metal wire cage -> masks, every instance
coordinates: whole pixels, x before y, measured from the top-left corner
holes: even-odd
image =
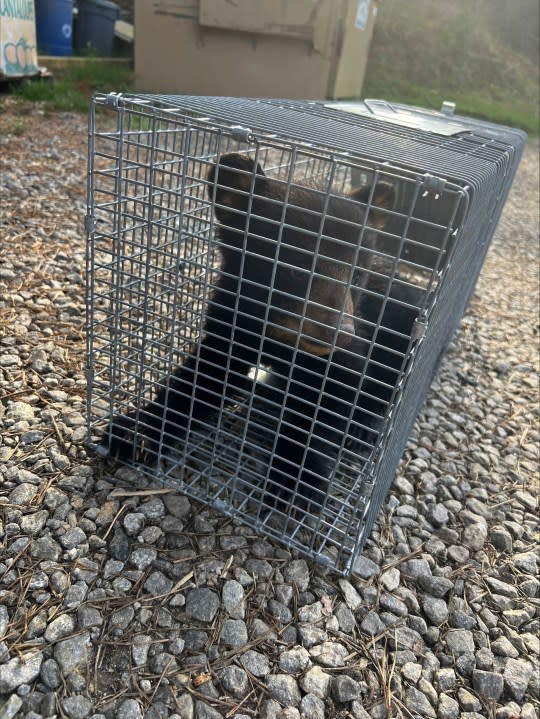
[[[95,96],[90,113],[88,196],[88,439],[101,455],[117,458],[289,545],[345,574],[349,573],[379,511],[439,359],[465,309],[526,141],[523,132],[384,102],[334,103],[111,94]]]

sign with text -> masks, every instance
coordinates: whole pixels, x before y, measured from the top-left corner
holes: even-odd
[[[0,76],[15,77],[38,73],[34,0],[0,0]]]

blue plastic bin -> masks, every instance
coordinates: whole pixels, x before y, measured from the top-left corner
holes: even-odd
[[[114,25],[119,15],[119,6],[108,0],[79,0],[79,10],[75,34],[75,47],[78,52],[95,54],[103,56],[111,56],[114,37]]]
[[[72,0],[35,0],[36,29],[38,50],[42,55],[65,56],[72,54],[72,28],[73,6]]]

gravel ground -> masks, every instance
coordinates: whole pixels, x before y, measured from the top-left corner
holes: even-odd
[[[206,508],[140,480],[134,490],[127,469],[112,472],[85,451],[84,299],[85,117],[67,114],[45,115],[33,106],[16,108],[6,99],[0,105],[0,398],[0,718],[41,717],[147,719],[212,719],[220,717],[275,719],[382,719],[392,717],[532,719],[538,715],[539,671],[536,484],[538,452],[538,141],[529,144],[469,312],[442,366],[408,445],[399,474],[353,577],[345,581]]]

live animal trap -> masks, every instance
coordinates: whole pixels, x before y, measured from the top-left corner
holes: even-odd
[[[467,305],[526,140],[522,133],[493,125],[376,101],[336,103],[108,94],[95,97],[90,118],[88,217],[88,306],[89,438],[102,454],[139,467],[144,472],[345,573],[350,572],[380,508],[439,359]]]

